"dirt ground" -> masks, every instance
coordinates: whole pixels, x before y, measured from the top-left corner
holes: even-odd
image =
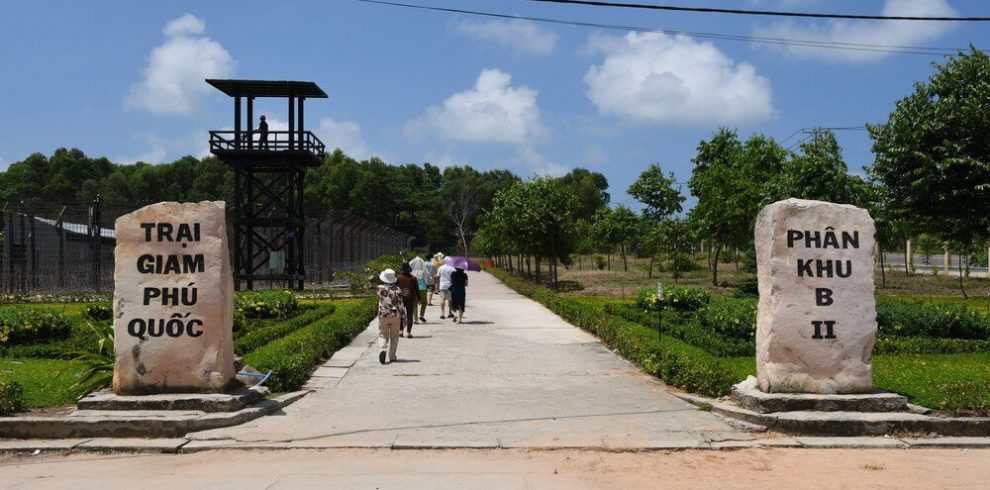
[[[671,271],[654,270],[653,277],[648,277],[649,259],[627,257],[628,270],[624,270],[621,257],[612,255],[611,269],[598,270],[594,268],[591,256],[582,256],[580,264],[576,261],[570,268],[558,268],[559,280],[564,284],[576,282],[584,288],[565,294],[582,296],[635,297],[637,289],[654,287],[658,281],[668,284],[675,284]],[[956,272],[948,276],[944,273],[934,276],[930,274],[906,274],[902,268],[894,268],[886,272],[886,286],[884,286],[879,266],[874,277],[878,295],[938,296],[962,297]],[[712,285],[711,274],[704,260],[699,258],[697,262],[699,270],[684,273],[675,283],[699,287],[715,292],[731,294],[731,287],[716,287]],[[990,292],[990,280],[984,278],[968,277],[963,282],[973,307],[988,308],[987,299]],[[718,283],[729,286],[742,279],[756,276],[739,270],[734,263],[721,263],[719,267]]]
[[[86,488],[384,488],[459,488],[550,488],[585,489],[678,488],[897,489],[965,489],[986,488],[990,479],[990,450],[940,449],[883,450],[787,449],[621,453],[567,450],[547,451],[477,450],[343,450],[221,451],[174,455],[76,454],[72,455],[0,456],[0,489]]]

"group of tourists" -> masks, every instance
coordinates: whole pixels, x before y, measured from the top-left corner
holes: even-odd
[[[466,299],[467,275],[463,269],[456,267],[453,259],[437,252],[429,261],[418,256],[401,265],[399,275],[390,267],[381,272],[379,277],[383,284],[378,286],[379,310],[379,361],[383,364],[397,360],[396,353],[398,338],[403,337],[413,338],[412,328],[415,323],[426,323],[425,313],[428,305],[433,305],[434,296],[439,298],[440,320],[449,318],[456,323],[462,323]]]

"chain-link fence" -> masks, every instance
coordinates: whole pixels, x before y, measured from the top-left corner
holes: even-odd
[[[119,204],[95,200],[90,202],[58,204],[11,201],[0,203],[0,292],[15,293],[50,292],[56,291],[107,292],[113,291],[114,251],[116,242],[114,226],[115,219],[150,203]],[[376,223],[343,213],[331,213],[324,218],[308,218],[305,248],[305,270],[307,287],[317,287],[333,283],[338,272],[360,269],[368,260],[386,254],[396,254],[411,243],[412,236]],[[255,288],[285,287],[285,284],[256,281]],[[285,266],[277,260],[270,260],[272,270]],[[233,219],[228,206],[228,223]],[[274,253],[270,257],[278,259],[278,254]]]

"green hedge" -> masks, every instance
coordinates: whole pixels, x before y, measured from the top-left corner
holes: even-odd
[[[750,340],[741,340],[719,335],[699,325],[690,313],[682,315],[673,313],[664,315],[662,330],[664,334],[672,336],[718,357],[738,357],[755,355],[755,344]],[[603,307],[607,314],[613,315],[649,328],[651,331],[656,331],[658,320],[656,312],[645,312],[632,305],[608,304]]]
[[[22,384],[14,380],[10,380],[0,379],[0,415],[6,415],[24,410],[24,396]]]
[[[990,321],[981,315],[965,307],[933,305],[917,303],[910,303],[889,298],[879,297],[876,302],[877,320],[879,327],[878,335],[884,336],[968,339],[990,340]]]
[[[661,378],[669,384],[709,396],[722,396],[728,394],[733,384],[740,381],[732,370],[719,359],[700,349],[666,335],[660,341],[655,331],[636,323],[607,314],[602,309],[568,298],[562,297],[550,290],[498,269],[488,270],[516,291],[541,303],[564,319],[601,338],[607,345],[616,350],[624,357],[639,364],[646,372]]]
[[[334,313],[283,337],[269,343],[244,356],[245,363],[261,371],[273,370],[274,374],[267,384],[273,391],[290,391],[298,389],[306,382],[312,369],[323,362],[365,328],[377,313],[377,301],[374,297],[363,300],[340,301],[336,307]]]
[[[330,303],[304,307],[306,311],[290,319],[276,322],[258,329],[252,329],[234,341],[234,350],[239,356],[253,351],[266,344],[283,337],[305,326],[331,315],[335,309],[335,305]]]
[[[272,290],[268,291],[247,291],[234,294],[234,305],[235,313],[242,313],[248,319],[288,318],[295,314],[299,307],[298,301],[292,292],[287,290]]]
[[[718,336],[751,342],[755,339],[757,320],[757,301],[749,298],[744,299],[725,297],[716,297],[711,303],[697,311],[697,319],[701,326]]]
[[[953,354],[990,352],[990,340],[957,339],[945,338],[915,337],[878,337],[873,352],[875,354]]]
[[[70,317],[52,308],[35,306],[18,305],[0,309],[0,346],[19,345],[42,342],[48,342],[66,338],[71,331],[73,322]]]

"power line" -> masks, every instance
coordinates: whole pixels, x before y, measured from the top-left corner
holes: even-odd
[[[767,16],[813,18],[864,20],[930,21],[950,21],[983,22],[990,21],[990,17],[954,17],[932,16],[894,16],[847,14],[812,13],[778,11],[734,9],[700,7],[689,7],[633,3],[596,1],[590,0],[527,0],[533,2],[567,4],[602,7],[627,8],[684,12]]]
[[[434,11],[513,20],[524,20],[552,24],[649,33],[661,33],[669,35],[685,35],[698,38],[770,44],[856,51],[864,51],[932,56],[937,55],[954,54],[965,49],[942,47],[927,47],[822,41],[750,36],[703,32],[682,31],[623,25],[588,22],[566,20],[554,18],[513,15],[490,12],[413,4],[383,0],[350,0],[356,2],[430,11]]]

